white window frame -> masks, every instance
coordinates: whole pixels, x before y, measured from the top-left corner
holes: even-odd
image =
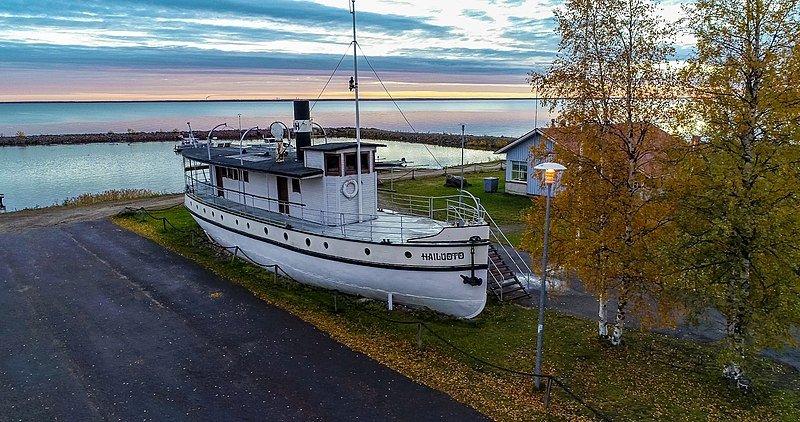
[[[510,181],[519,182],[527,182],[528,172],[528,167],[526,161],[521,161],[511,160]],[[521,169],[516,167],[521,167]]]

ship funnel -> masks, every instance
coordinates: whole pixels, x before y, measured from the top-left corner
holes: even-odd
[[[294,111],[294,128],[295,135],[298,161],[303,161],[304,155],[303,147],[311,146],[312,122],[310,115],[309,100],[298,100],[293,101]]]

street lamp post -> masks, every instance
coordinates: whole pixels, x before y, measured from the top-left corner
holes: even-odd
[[[544,311],[546,296],[547,267],[548,247],[550,220],[550,206],[552,194],[552,186],[555,181],[555,176],[556,172],[566,170],[566,167],[558,163],[546,162],[535,166],[534,170],[545,170],[545,184],[547,185],[546,202],[545,227],[542,266],[542,275],[540,279],[539,316],[537,332],[537,349],[536,353],[535,382],[536,389],[540,389],[543,335],[544,317]]]

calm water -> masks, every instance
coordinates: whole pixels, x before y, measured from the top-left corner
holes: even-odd
[[[65,199],[85,193],[96,193],[113,189],[144,189],[168,193],[183,191],[182,158],[172,153],[173,143],[165,142],[151,142],[153,143],[64,145],[17,147],[0,147],[0,193],[6,194],[4,202],[8,211],[59,204]],[[388,147],[378,149],[378,157],[387,160],[405,158],[416,165],[436,166],[435,161],[423,145],[380,141]],[[426,146],[441,164],[446,166],[458,164],[460,160],[460,149],[444,147]],[[500,157],[487,151],[465,150],[465,163],[489,161]]]
[[[277,119],[291,126],[292,106],[290,101],[268,102],[264,101],[246,102],[225,101],[221,102],[46,103],[0,103],[0,133],[11,137],[19,131],[30,134],[98,133],[136,131],[170,131],[174,129],[185,130],[187,121],[197,130],[207,130],[223,121],[236,128],[239,113],[244,127],[266,127]],[[541,126],[551,117],[541,109],[537,110],[534,100],[429,100],[425,101],[401,101],[397,103],[418,132],[461,133],[461,123],[466,123],[466,133],[479,135],[496,135],[517,137],[529,131],[537,120]],[[386,101],[361,102],[362,126],[391,130],[412,131],[393,103]],[[349,101],[318,102],[311,113],[315,121],[325,127],[355,126],[353,102]]]

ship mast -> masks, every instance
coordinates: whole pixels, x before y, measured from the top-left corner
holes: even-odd
[[[356,164],[357,170],[357,180],[358,222],[362,221],[363,209],[362,192],[361,151],[360,122],[359,95],[358,74],[358,68],[357,51],[358,47],[356,35],[356,23],[355,0],[351,0],[351,6],[350,11],[352,16],[353,28],[353,46],[354,50],[353,54],[354,60],[354,84],[353,88],[355,96],[355,126],[357,146]]]

